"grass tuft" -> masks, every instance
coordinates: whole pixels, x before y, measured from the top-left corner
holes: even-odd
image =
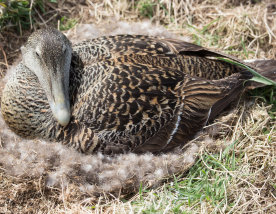
[[[138,0],[137,6],[139,13],[142,17],[152,18],[154,15],[154,7],[157,5],[156,2],[155,2],[151,0],[140,0],[139,2]]]
[[[240,158],[236,158],[234,149],[236,142],[234,142],[227,147],[224,151],[219,154],[214,154],[208,153],[202,154],[196,163],[183,178],[183,175],[174,176],[173,180],[167,184],[164,184],[161,189],[155,190],[140,190],[139,193],[140,197],[136,200],[132,202],[132,205],[138,209],[135,210],[144,213],[159,213],[163,211],[168,207],[175,213],[185,213],[191,207],[194,209],[201,209],[201,205],[204,203],[209,206],[224,211],[231,208],[227,203],[227,189],[232,178],[231,173],[235,171],[240,160]],[[150,196],[151,204],[146,203]],[[141,196],[143,192],[146,196]],[[163,194],[160,194],[161,190]]]
[[[32,17],[32,13],[31,6],[29,2],[29,1],[22,0],[18,0],[16,1],[11,1],[1,2],[0,7],[2,9],[2,13],[0,17],[0,31],[8,27],[15,27],[20,34],[22,35],[22,30],[24,30],[29,29],[33,21],[31,17]]]
[[[77,20],[75,19],[71,19],[64,16],[60,19],[60,23],[58,28],[60,29],[58,30],[64,31],[68,30],[72,28],[77,24]]]

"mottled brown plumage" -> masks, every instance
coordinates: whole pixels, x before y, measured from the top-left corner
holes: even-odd
[[[108,154],[122,153],[127,151],[140,152],[159,152],[166,151],[178,145],[183,145],[202,129],[208,120],[212,119],[226,106],[239,95],[243,87],[244,80],[252,78],[251,74],[233,65],[215,59],[216,56],[225,56],[237,61],[237,59],[185,42],[177,40],[155,38],[147,36],[122,35],[103,37],[73,45],[72,60],[70,43],[61,33],[53,29],[44,29],[34,33],[29,40],[25,48],[25,52],[33,49],[33,54],[17,66],[17,70],[7,84],[3,92],[1,108],[5,120],[12,130],[22,137],[31,138],[41,138],[53,141],[59,141],[84,153],[101,152]],[[66,73],[68,62],[71,62],[70,71],[70,83]],[[44,76],[31,67],[36,61],[39,68]],[[69,124],[67,112],[71,113]],[[62,116],[59,116],[62,108]]]

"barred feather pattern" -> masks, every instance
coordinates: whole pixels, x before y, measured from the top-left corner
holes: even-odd
[[[235,89],[241,86],[244,80],[252,77],[234,65],[215,59],[214,56],[225,56],[192,44],[177,40],[162,39],[147,36],[119,35],[98,38],[74,45],[70,73],[70,100],[72,113],[70,123],[64,127],[58,124],[53,117],[45,94],[37,78],[23,63],[19,64],[16,71],[5,87],[3,94],[1,108],[4,119],[13,131],[19,135],[28,138],[41,138],[53,141],[57,141],[88,154],[98,152],[109,154],[125,153],[131,151],[138,153],[145,152],[165,152],[179,145],[183,145],[202,129],[208,120],[213,106],[228,96],[237,96]]]

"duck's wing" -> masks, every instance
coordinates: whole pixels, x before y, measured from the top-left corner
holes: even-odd
[[[253,69],[265,77],[270,79],[274,81],[276,81],[276,60],[274,59],[264,59],[248,60],[244,61],[239,59],[239,58],[226,54],[215,50],[211,50],[194,44],[179,40],[171,39],[160,39],[160,42],[166,45],[171,49],[173,53],[183,55],[191,56],[195,56],[207,58],[213,58],[215,62],[221,63],[221,60],[217,59],[217,57],[225,58],[241,64]],[[252,83],[254,84],[247,84],[251,86],[251,88],[263,86],[264,85]],[[246,69],[241,69],[238,71],[242,71],[244,75],[249,73],[244,70]],[[250,77],[250,74],[247,76]]]
[[[174,40],[165,40],[144,36],[135,36],[126,35],[120,36],[107,37],[96,40],[90,41],[74,48],[75,52],[79,55],[83,68],[80,69],[82,76],[76,90],[73,119],[94,131],[94,138],[98,140],[94,149],[106,153],[112,153],[133,150],[137,152],[144,151],[160,151],[171,142],[180,129],[186,135],[181,137],[183,144],[205,125],[210,113],[211,107],[218,101],[227,96],[240,81],[239,69],[230,64],[209,58],[209,54],[198,46]],[[221,78],[225,78],[230,77],[223,82],[218,80]],[[77,72],[77,63],[74,68]],[[238,74],[231,77],[234,72]],[[72,74],[77,76],[76,72]]]

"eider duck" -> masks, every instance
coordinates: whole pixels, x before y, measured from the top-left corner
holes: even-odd
[[[63,143],[81,152],[88,154],[99,152],[110,155],[128,152],[152,152],[156,153],[168,151],[179,145],[183,145],[192,138],[212,119],[232,101],[238,96],[244,87],[244,81],[253,78],[251,74],[238,66],[218,60],[217,56],[227,57],[237,61],[237,59],[215,52],[210,51],[202,47],[179,40],[165,39],[139,35],[128,35],[106,36],[79,43],[72,46],[69,40],[58,29],[46,28],[35,32],[30,36],[25,46],[22,47],[22,60],[7,83],[3,92],[1,103],[1,112],[8,126],[19,136],[30,139],[39,138]]]

